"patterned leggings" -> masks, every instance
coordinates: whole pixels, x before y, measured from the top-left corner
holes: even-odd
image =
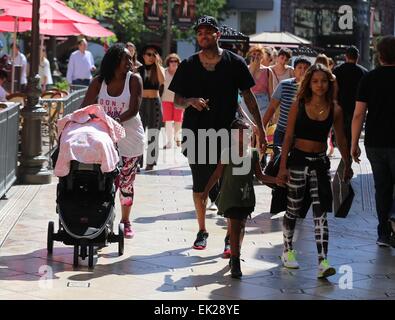
[[[292,250],[292,242],[296,224],[296,220],[299,216],[299,210],[301,209],[306,187],[309,188],[310,196],[312,201],[312,205],[315,229],[315,236],[319,259],[319,260],[326,259],[328,250],[328,243],[329,235],[327,217],[327,212],[322,212],[318,194],[318,185],[317,174],[315,170],[309,170],[308,167],[295,169],[295,168],[289,170],[290,177],[287,186],[288,194],[287,208],[283,223],[283,228],[284,250],[287,251]]]
[[[140,157],[141,156],[139,156],[130,158],[126,157],[122,157],[123,167],[122,165],[121,171],[115,181],[116,188],[120,190],[120,197],[121,205],[130,207],[133,205],[134,195],[134,183],[137,171],[137,167]]]

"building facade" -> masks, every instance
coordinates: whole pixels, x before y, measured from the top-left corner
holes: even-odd
[[[307,39],[313,42],[313,45],[321,49],[333,57],[343,53],[345,47],[352,44],[357,46],[361,53],[361,64],[369,67],[372,62],[372,53],[376,36],[395,33],[395,0],[283,0],[281,8],[281,30],[290,32]]]
[[[223,23],[224,24],[244,34],[248,35],[268,31],[280,31],[281,23],[281,4],[282,0],[229,0],[227,5]]]
[[[346,47],[350,45],[356,45],[359,49],[361,53],[360,63],[366,66],[370,66],[370,0],[283,0],[282,4],[281,21],[281,27],[284,31],[288,31],[311,41],[315,47],[323,51],[330,56],[336,57],[343,53]]]

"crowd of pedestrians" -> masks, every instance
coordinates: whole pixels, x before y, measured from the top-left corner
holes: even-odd
[[[324,54],[319,54],[314,61],[304,56],[295,57],[291,66],[292,51],[284,48],[277,49],[252,45],[245,58],[219,46],[220,30],[217,20],[209,15],[197,19],[195,27],[196,41],[201,50],[184,60],[174,53],[169,54],[162,64],[161,49],[153,44],[142,48],[140,62],[134,43],[114,44],[105,54],[97,76],[92,79],[92,73],[95,69],[92,56],[86,49],[86,40],[79,41],[79,49],[71,55],[67,75],[69,83],[90,85],[82,106],[99,103],[108,115],[123,125],[126,131],[126,138],[119,143],[119,152],[122,159],[121,173],[117,179],[126,238],[132,238],[134,234],[130,217],[134,196],[134,183],[136,175],[145,162],[145,171],[153,170],[158,163],[160,130],[164,125],[166,136],[164,150],[179,146],[188,160],[193,180],[192,198],[195,206],[198,232],[192,248],[203,251],[207,246],[209,233],[206,227],[206,211],[209,197],[212,204],[227,221],[228,228],[225,238],[224,257],[230,258],[231,276],[237,279],[242,276],[240,255],[246,220],[253,213],[255,205],[254,178],[284,194],[283,242],[284,248],[281,260],[285,268],[298,268],[297,253],[292,243],[297,219],[305,218],[307,211],[312,207],[317,252],[318,278],[326,278],[336,273],[328,258],[329,236],[328,213],[332,212],[333,200],[330,172],[330,159],[335,145],[340,151],[344,169],[342,179],[348,183],[353,177],[352,160],[359,162],[361,151],[358,143],[366,116],[365,139],[366,151],[373,170],[376,192],[376,206],[378,218],[378,245],[389,247],[394,238],[395,224],[394,186],[395,182],[395,139],[391,132],[395,111],[391,86],[395,78],[395,37],[386,36],[376,46],[381,66],[370,72],[358,64],[359,52],[354,45],[346,49],[344,63],[335,66],[335,62]],[[276,163],[278,173],[264,175],[266,162],[261,160],[271,148],[271,164]],[[144,135],[148,136],[147,152],[144,156]],[[274,127],[272,142],[268,133]]]

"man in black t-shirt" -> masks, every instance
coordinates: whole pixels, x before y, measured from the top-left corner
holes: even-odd
[[[375,185],[376,208],[379,222],[378,227],[378,245],[388,247],[391,242],[394,247],[395,242],[391,240],[391,232],[394,236],[395,228],[395,202],[393,196],[395,181],[395,136],[394,132],[395,114],[395,97],[394,93],[395,73],[395,36],[386,36],[378,43],[377,48],[381,66],[370,72],[361,80],[357,94],[355,111],[352,123],[352,146],[351,153],[355,161],[359,163],[359,157],[361,152],[358,143],[364,120],[366,115],[365,138],[365,147],[367,156],[371,164],[372,168]]]
[[[256,100],[250,89],[255,83],[243,58],[229,51],[219,47],[218,42],[220,36],[219,27],[216,19],[210,16],[203,16],[198,19],[195,28],[198,44],[202,50],[182,62],[179,66],[169,87],[175,94],[174,102],[176,107],[185,109],[183,124],[183,145],[184,153],[188,158],[192,173],[193,183],[193,196],[199,227],[198,235],[193,247],[197,249],[205,249],[208,235],[205,224],[206,205],[202,200],[202,193],[215,169],[221,152],[221,146],[210,153],[213,144],[211,139],[204,139],[199,141],[198,136],[199,130],[211,130],[217,133],[222,129],[230,130],[230,124],[235,118],[238,105],[238,93],[241,91],[249,110],[254,117],[263,149],[266,144],[266,138],[261,122]],[[202,147],[208,152],[208,156],[202,158]],[[208,161],[211,155],[216,161]],[[221,139],[214,138],[214,143]]]
[[[333,72],[335,74],[339,89],[338,94],[338,102],[343,111],[345,132],[349,149],[351,146],[351,124],[355,107],[355,102],[358,86],[359,83],[363,76],[367,74],[368,70],[357,63],[359,58],[359,50],[354,46],[350,46],[346,51],[345,58],[346,56],[346,62],[335,68]]]

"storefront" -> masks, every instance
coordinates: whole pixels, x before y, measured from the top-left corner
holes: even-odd
[[[361,53],[361,63],[368,66],[370,62],[369,48],[370,44],[370,0],[291,0],[283,0],[282,13],[282,29],[301,37],[312,41],[314,47],[322,48],[328,56],[335,57],[343,53],[346,47],[353,44],[357,46]]]

